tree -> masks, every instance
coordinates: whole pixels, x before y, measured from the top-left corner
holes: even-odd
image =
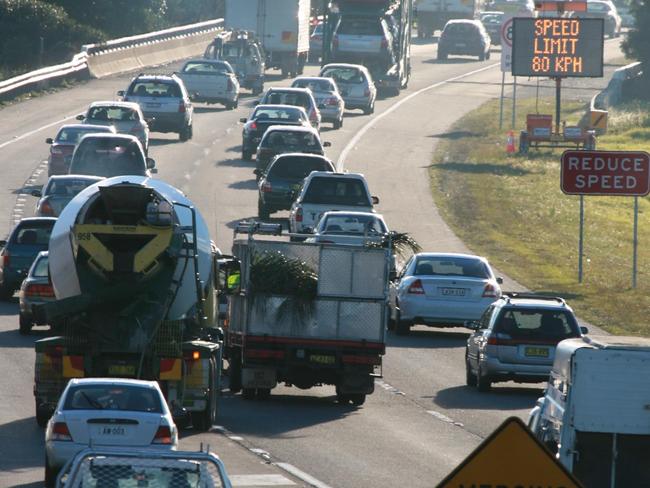
[[[225,0],[166,0],[167,6],[167,14],[165,17],[168,25],[181,25],[219,18],[224,16],[224,6]]]
[[[650,66],[650,29],[647,28],[650,26],[650,0],[637,0],[631,3],[630,10],[634,16],[636,28],[632,29],[628,34],[627,38],[623,43],[623,49],[627,56],[638,60],[642,62],[646,68]],[[650,76],[649,73],[644,76]]]

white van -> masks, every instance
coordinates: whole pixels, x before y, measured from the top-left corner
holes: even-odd
[[[546,391],[530,414],[528,424],[533,432],[557,457],[559,461],[581,481],[584,486],[592,488],[650,487],[650,470],[648,460],[650,449],[650,338],[612,336],[585,336],[561,341],[557,346],[554,363]]]

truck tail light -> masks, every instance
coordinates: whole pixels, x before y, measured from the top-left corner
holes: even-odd
[[[416,279],[409,287],[407,291],[407,293],[412,294],[423,295],[425,292],[423,288],[422,283],[420,279]]]
[[[27,296],[32,297],[53,298],[54,296],[52,285],[48,284],[31,284],[26,287],[25,294]]]
[[[497,291],[496,287],[492,284],[488,282],[485,286],[482,296],[483,297],[491,297],[496,298],[497,296]]]
[[[158,428],[152,441],[152,444],[164,444],[168,445],[173,443],[172,437],[172,433],[170,427],[165,425],[158,426]]]
[[[179,105],[178,109],[178,113],[185,113],[186,111],[186,107],[184,102],[180,102]]]
[[[51,439],[58,441],[72,441],[72,438],[66,423],[64,422],[55,422],[52,428],[52,434]]]
[[[270,182],[266,181],[265,181],[262,186],[261,188],[262,192],[266,192],[265,193],[273,191],[272,190],[272,186]]]
[[[295,218],[296,222],[302,222],[303,220],[303,212],[302,208],[298,208],[296,212]]]

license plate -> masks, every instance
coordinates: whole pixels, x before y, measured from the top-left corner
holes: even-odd
[[[146,103],[146,106],[150,108],[158,108],[162,105],[159,103]]]
[[[321,364],[330,365],[335,364],[336,358],[335,356],[323,355],[310,355],[310,362]]]
[[[109,365],[108,372],[109,376],[126,376],[128,377],[135,376],[135,365]]]
[[[537,357],[548,358],[549,356],[549,350],[548,348],[538,347],[526,347],[525,350],[525,355],[529,357]]]
[[[459,47],[466,47],[466,43],[457,43],[456,46]]]
[[[126,428],[122,426],[104,426],[99,428],[98,434],[102,436],[117,437],[126,435]]]
[[[466,289],[462,288],[441,288],[441,294],[444,296],[465,296],[466,294]]]

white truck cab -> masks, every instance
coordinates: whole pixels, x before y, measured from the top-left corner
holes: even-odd
[[[650,338],[612,336],[583,336],[585,337],[564,340],[558,344],[554,363],[544,397],[540,398],[530,414],[528,424],[532,431],[583,484],[591,488],[620,488],[634,486],[650,486],[650,471],[646,455],[650,449]]]

